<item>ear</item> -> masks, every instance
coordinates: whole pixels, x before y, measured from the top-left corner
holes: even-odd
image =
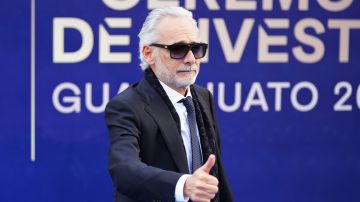
[[[142,53],[143,57],[148,64],[152,66],[155,62],[155,57],[153,51],[151,47],[147,45],[144,45],[142,49]]]

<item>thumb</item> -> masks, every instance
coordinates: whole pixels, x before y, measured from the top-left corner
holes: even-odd
[[[208,158],[207,162],[200,168],[201,170],[207,173],[209,173],[212,168],[214,165],[216,160],[215,155],[211,154]]]

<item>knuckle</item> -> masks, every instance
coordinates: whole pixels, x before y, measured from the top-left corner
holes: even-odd
[[[198,198],[200,196],[200,192],[197,188],[195,191],[194,189],[194,196]]]

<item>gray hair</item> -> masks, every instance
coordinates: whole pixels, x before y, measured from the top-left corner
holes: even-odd
[[[152,10],[148,15],[145,20],[139,34],[138,33],[139,41],[139,53],[140,65],[142,69],[143,70],[148,69],[149,65],[144,59],[142,55],[142,49],[145,44],[150,44],[155,42],[157,41],[159,37],[157,33],[155,33],[155,29],[154,29],[161,19],[168,16],[179,17],[187,17],[191,19],[194,24],[195,27],[197,27],[197,24],[191,12],[181,7],[162,7],[164,8],[160,8]]]

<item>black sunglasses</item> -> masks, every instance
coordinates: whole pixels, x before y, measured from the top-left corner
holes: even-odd
[[[188,43],[190,44],[184,43],[177,43],[170,45],[159,44],[157,43],[153,43],[149,45],[152,46],[163,48],[166,49],[170,51],[170,57],[173,59],[181,59],[185,58],[189,51],[191,50],[196,60],[204,57],[205,56],[208,45],[209,44],[203,43]]]

